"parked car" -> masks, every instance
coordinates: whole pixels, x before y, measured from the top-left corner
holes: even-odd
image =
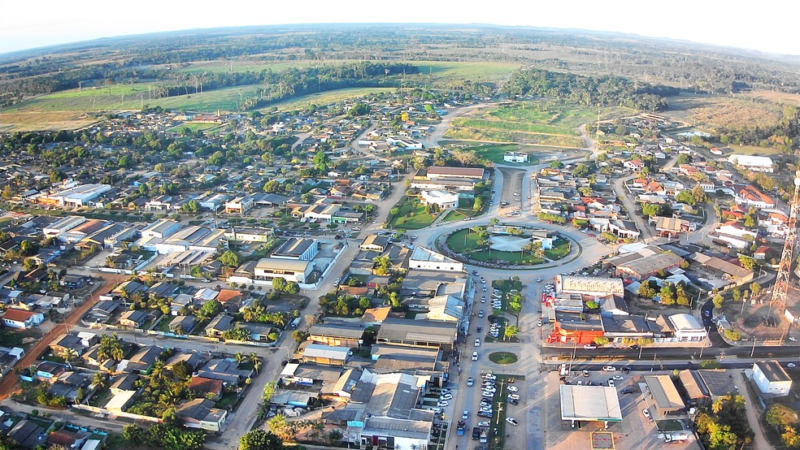
[[[508,392],[510,392],[515,393],[519,391],[519,388],[515,386],[510,386],[507,388]]]
[[[588,371],[589,370],[583,370],[583,376],[585,377],[589,377],[590,375]]]
[[[445,407],[449,406],[449,402],[447,401],[439,401],[437,404],[438,407]]]
[[[518,394],[509,394],[508,396],[508,400],[519,400],[520,398]]]
[[[585,344],[584,347],[584,349],[588,350],[592,350],[597,349],[597,346],[593,344]]]
[[[511,417],[507,417],[505,421],[515,426],[519,425],[519,423],[516,419]]]
[[[612,377],[615,380],[620,381],[624,379],[623,376],[619,375],[616,375]]]
[[[644,409],[643,408],[642,413],[647,419],[652,420],[651,414],[650,413],[648,409]]]
[[[608,382],[608,386],[611,387],[615,387],[615,384],[613,379],[609,379]]]
[[[616,368],[612,366],[604,366],[603,369],[603,371],[609,372],[613,372],[616,371]]]

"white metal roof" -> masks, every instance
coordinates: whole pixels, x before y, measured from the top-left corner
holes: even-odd
[[[604,386],[592,386],[560,385],[561,409],[562,420],[601,421],[622,422],[622,413],[616,388]]]

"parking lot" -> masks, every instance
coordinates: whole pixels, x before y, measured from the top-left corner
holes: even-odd
[[[636,382],[645,373],[623,373],[618,370],[614,372],[588,371],[589,376],[585,377],[582,372],[574,372],[567,376],[565,381],[571,384],[583,384],[608,385],[608,380],[613,380],[618,393],[623,420],[619,423],[609,423],[608,431],[613,433],[615,449],[653,449],[662,448],[665,444],[664,440],[659,438],[655,423],[644,416],[642,411],[648,406]],[[569,450],[580,448],[590,448],[591,432],[604,431],[604,422],[583,422],[572,428],[571,421],[561,421],[560,389],[559,371],[552,371],[547,374],[544,411],[545,409],[546,449]],[[699,448],[691,437],[689,441],[670,444],[669,448],[678,450]],[[656,371],[652,374],[668,373]],[[623,378],[614,380],[614,376]]]

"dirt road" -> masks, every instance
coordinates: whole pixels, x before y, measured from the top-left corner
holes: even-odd
[[[67,317],[65,321],[54,328],[30,349],[26,353],[24,357],[16,364],[16,368],[25,368],[31,366],[35,362],[37,357],[58,337],[68,332],[69,329],[77,324],[82,316],[91,309],[98,300],[100,295],[107,293],[113,288],[115,284],[125,280],[127,276],[102,274],[103,284],[92,294],[90,298],[77,308]],[[8,398],[18,387],[19,375],[15,370],[11,370],[0,382],[0,399]]]

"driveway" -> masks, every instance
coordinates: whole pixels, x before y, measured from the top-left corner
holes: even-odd
[[[745,384],[742,370],[732,370],[726,371],[732,375],[735,385],[738,389],[738,393],[743,396],[745,400],[746,414],[749,425],[754,432],[754,439],[752,448],[757,449],[773,449],[764,436],[764,433],[759,420],[760,414],[755,405],[758,400],[752,397]]]

